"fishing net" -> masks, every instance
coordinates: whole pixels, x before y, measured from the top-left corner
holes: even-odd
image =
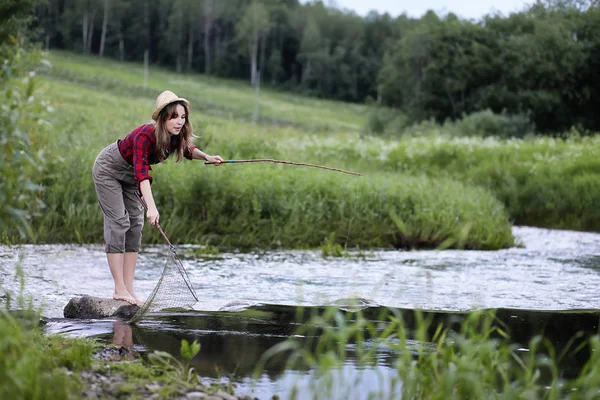
[[[188,275],[182,263],[179,259],[172,245],[170,245],[169,257],[167,259],[162,273],[158,281],[153,290],[144,303],[128,322],[134,323],[142,319],[150,313],[155,313],[171,309],[190,308],[198,299],[193,289]]]
[[[128,322],[134,323],[144,318],[147,314],[172,309],[190,308],[198,299],[192,287],[188,274],[179,258],[178,258],[174,247],[169,240],[160,225],[157,222],[156,226],[163,238],[169,246],[169,254],[162,273],[155,287],[144,303]],[[136,192],[138,199],[146,211],[148,209],[147,204],[140,193]]]

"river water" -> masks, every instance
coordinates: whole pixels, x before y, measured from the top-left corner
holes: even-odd
[[[324,257],[320,251],[281,251],[238,253],[222,253],[215,256],[194,256],[193,246],[176,246],[177,250],[200,300],[193,308],[204,311],[215,311],[233,302],[250,305],[264,303],[287,305],[325,305],[340,299],[361,297],[381,306],[459,311],[497,307],[545,310],[559,310],[597,308],[600,303],[600,234],[521,227],[514,227],[514,235],[523,246],[497,251],[367,251],[343,257]],[[14,270],[20,259],[26,278],[25,292],[33,298],[36,305],[43,305],[46,317],[62,317],[62,310],[70,298],[87,294],[92,296],[109,297],[112,293],[112,282],[102,245],[29,245],[17,247],[0,246],[0,284],[11,292],[19,290]],[[140,297],[147,296],[157,282],[169,252],[166,246],[145,247],[140,254],[136,276],[136,289]]]
[[[257,353],[248,357],[248,371],[240,367],[240,355],[253,346],[262,352],[290,335],[289,329],[274,326],[274,321],[264,321],[256,329],[240,323],[240,316],[225,325],[219,310],[236,310],[267,304],[285,308],[299,305],[321,306],[359,296],[371,305],[407,309],[462,311],[486,308],[502,308],[536,310],[571,310],[596,309],[600,304],[600,234],[521,227],[514,227],[513,232],[521,246],[498,251],[374,251],[352,252],[346,257],[324,257],[320,251],[260,251],[245,253],[223,253],[207,256],[197,255],[195,246],[175,246],[199,298],[194,316],[159,322],[145,322],[133,330],[134,343],[142,352],[155,349],[166,340],[139,339],[168,331],[175,332],[172,349],[176,349],[181,338],[196,332],[190,338],[203,337],[203,361],[213,359],[204,370],[207,375],[234,348],[237,355],[237,364],[221,365],[222,371],[235,370],[241,393],[249,393],[261,398],[260,394],[287,393],[293,380],[303,386],[314,385],[313,371],[285,372],[282,366],[274,376],[264,376],[250,384],[250,365],[256,364]],[[43,307],[43,315],[55,320],[49,324],[50,330],[77,335],[104,337],[109,341],[119,325],[117,321],[61,321],[64,307],[71,298],[85,295],[108,297],[112,294],[112,281],[101,245],[63,245],[0,246],[0,287],[12,294],[19,292],[19,280],[15,277],[18,264],[25,274],[25,294],[32,298],[35,305]],[[370,391],[375,380],[382,396],[394,397],[393,388],[384,388],[395,372],[383,363],[376,369],[360,369],[350,362],[339,374],[353,383],[352,390],[360,398]],[[139,297],[145,297],[150,293],[160,276],[169,252],[167,246],[145,247],[139,257],[136,285]],[[206,323],[218,314],[221,328],[207,327]],[[226,344],[215,338],[229,337]],[[252,336],[260,338],[261,344],[251,340]],[[269,335],[261,334],[261,329],[268,329]]]

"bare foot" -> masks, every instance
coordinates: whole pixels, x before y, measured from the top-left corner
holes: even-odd
[[[119,294],[115,292],[113,294],[113,299],[115,300],[119,300],[127,302],[131,304],[132,305],[137,305],[136,299],[129,294],[130,293],[123,294]]]
[[[135,301],[138,306],[142,306],[144,303],[144,301],[139,298],[133,291],[129,291],[129,292],[131,296]]]

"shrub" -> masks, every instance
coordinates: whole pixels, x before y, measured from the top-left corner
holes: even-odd
[[[384,107],[372,107],[369,112],[365,129],[367,133],[379,135],[386,134],[399,134],[408,124],[408,120],[406,116],[398,110]]]
[[[521,138],[530,133],[534,132],[535,126],[526,114],[497,114],[488,109],[472,113],[468,115],[464,115],[460,120],[453,122],[446,122],[443,127],[455,136],[477,136],[484,137],[493,136],[503,138],[510,138],[512,137]]]
[[[36,211],[41,205],[38,195],[42,187],[36,183],[34,178],[41,169],[41,159],[33,150],[35,146],[32,139],[44,129],[44,124],[40,117],[44,105],[35,99],[34,92],[36,85],[35,73],[28,69],[39,61],[39,52],[27,51],[23,44],[17,41],[11,48],[11,56],[5,60],[0,76],[0,146],[0,214],[0,225],[13,226],[22,236],[33,235],[29,222],[32,212]],[[3,52],[8,52],[8,46],[3,45]]]

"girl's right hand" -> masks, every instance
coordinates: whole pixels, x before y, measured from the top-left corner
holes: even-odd
[[[154,226],[158,226],[159,222],[159,213],[156,207],[152,207],[152,208],[147,209],[146,216],[150,224]]]

